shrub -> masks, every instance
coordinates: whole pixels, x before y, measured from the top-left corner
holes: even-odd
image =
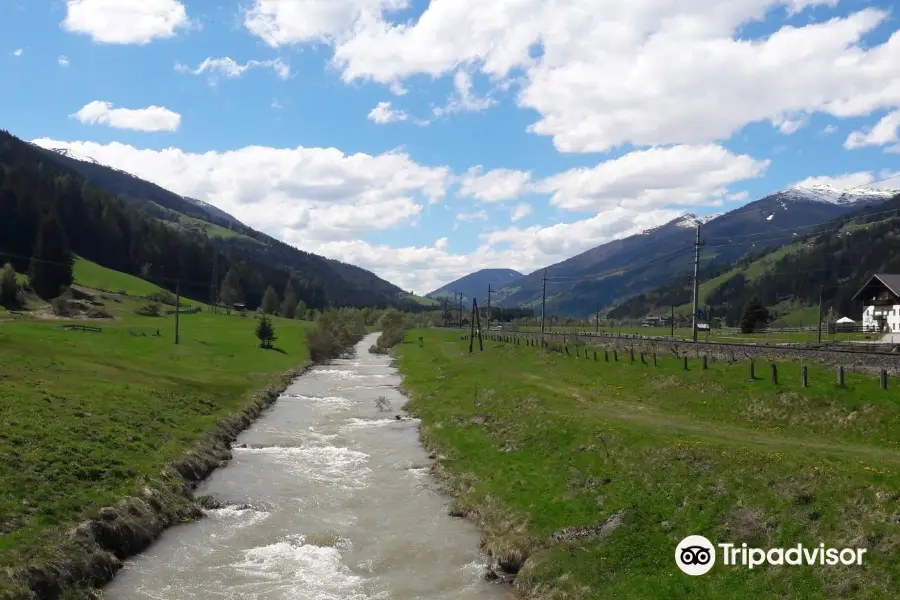
[[[152,302],[172,306],[176,306],[177,302],[177,296],[168,290],[160,290],[150,294],[147,298]]]
[[[161,317],[161,307],[159,303],[155,302],[149,302],[149,303],[134,310],[134,313],[140,316],[155,317]]]
[[[306,341],[311,360],[315,362],[320,362],[330,359],[337,358],[347,353],[364,336],[365,328],[358,311],[330,309],[319,313],[315,321],[315,326],[306,331]]]
[[[382,332],[377,341],[378,346],[386,351],[400,343],[404,340],[407,331],[409,327],[406,317],[403,313],[394,309],[390,309],[383,314],[377,323]]]
[[[53,313],[58,316],[72,316],[75,311],[75,307],[69,296],[63,294],[51,300],[51,308]]]
[[[86,316],[93,319],[112,318],[112,315],[103,308],[101,307],[90,307],[86,312]]]
[[[379,355],[389,354],[390,350],[387,348],[380,347],[377,343],[370,346],[368,350],[369,353]]]
[[[3,268],[0,277],[0,305],[4,306],[9,309],[19,308],[24,304],[22,291],[16,280],[16,274],[11,264],[7,263]]]

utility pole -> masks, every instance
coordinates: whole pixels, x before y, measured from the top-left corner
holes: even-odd
[[[470,329],[470,339],[469,352],[472,353],[473,349],[474,340],[476,332],[475,330],[476,318],[477,304],[475,298],[473,298],[471,318]]]
[[[463,322],[463,294],[459,292],[458,297],[458,308],[459,312],[458,325],[459,328],[462,328]]]
[[[817,339],[819,344],[821,344],[822,338],[822,301],[823,297],[824,285],[821,285],[820,288],[819,302],[818,311],[818,330]]]
[[[698,310],[699,312],[698,299],[699,259],[700,249],[702,243],[700,239],[700,225],[698,222],[696,229],[696,237],[694,259],[694,268],[693,287],[692,302],[693,306],[692,329],[692,340],[695,344],[697,340]]]
[[[675,337],[674,332],[675,327],[674,314],[674,304],[670,307],[671,309],[670,323],[671,331],[671,337],[673,338]]]
[[[542,347],[544,342],[545,322],[545,315],[546,293],[547,270],[545,269],[543,274],[542,281],[542,293],[541,316],[541,339]]]
[[[488,295],[487,300],[487,326],[490,331],[491,315],[491,292],[492,294],[491,284],[489,283]]]
[[[600,307],[599,302],[597,305],[595,319],[595,333],[599,333],[599,315]]]
[[[176,345],[180,344],[180,332],[179,328],[180,306],[180,279],[176,281],[176,300],[175,323],[175,343]]]

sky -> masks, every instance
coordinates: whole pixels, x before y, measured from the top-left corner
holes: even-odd
[[[423,294],[472,271],[493,266],[531,272],[608,241],[643,231],[688,212],[702,215],[726,211],[794,185],[900,187],[900,179],[878,182],[900,171],[900,6],[889,0],[430,0],[3,0],[0,9],[0,127],[45,147],[64,148],[224,209],[247,224],[303,249],[367,268],[408,291]]]

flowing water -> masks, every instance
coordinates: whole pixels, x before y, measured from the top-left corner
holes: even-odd
[[[297,379],[274,405],[235,442],[234,457],[227,467],[217,469],[197,491],[234,506],[208,511],[206,519],[169,529],[144,553],[128,561],[113,582],[104,589],[104,597],[113,600],[267,599],[272,600],[457,600],[510,598],[510,587],[482,580],[486,560],[477,551],[480,535],[471,523],[447,516],[447,497],[440,493],[428,472],[430,461],[418,441],[418,423],[414,420],[395,420],[405,399],[397,388],[401,380],[387,357],[367,353],[376,336],[369,336],[357,346],[357,356],[317,367]],[[387,412],[376,405],[376,398],[383,395],[392,406]]]

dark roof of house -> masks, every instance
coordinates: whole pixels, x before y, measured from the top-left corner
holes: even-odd
[[[860,289],[854,296],[853,300],[861,299],[860,294],[873,283],[873,281],[877,280],[896,296],[900,296],[900,274],[874,274]]]

